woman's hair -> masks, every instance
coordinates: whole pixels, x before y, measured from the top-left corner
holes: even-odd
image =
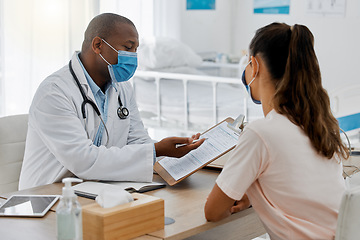
[[[320,69],[314,49],[314,38],[308,27],[301,25],[295,25],[291,27],[283,23],[273,23],[257,30],[255,35],[250,44],[250,52],[252,56],[259,55],[264,61],[269,71],[275,87],[275,94],[273,98],[274,109],[279,113],[285,115],[295,124],[302,128],[310,140],[314,148],[322,155],[330,159],[336,154],[340,157],[348,158],[349,154],[340,137],[340,130],[336,119],[331,112],[329,96],[326,91],[322,86]]]

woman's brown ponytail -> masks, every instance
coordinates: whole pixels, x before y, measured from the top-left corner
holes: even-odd
[[[274,23],[258,30],[253,40],[250,45],[250,50],[252,55],[260,54],[266,63],[273,78],[276,91],[274,98],[274,109],[279,113],[285,115],[295,124],[301,127],[309,138],[314,148],[322,155],[330,159],[336,154],[341,157],[348,158],[348,152],[340,137],[340,131],[337,120],[332,114],[330,107],[330,101],[326,91],[322,86],[321,75],[317,58],[314,49],[314,39],[312,34],[306,26],[300,25],[295,25],[291,27],[285,24]],[[277,57],[275,52],[282,55]],[[284,60],[279,63],[279,59]],[[273,36],[277,34],[277,38]]]

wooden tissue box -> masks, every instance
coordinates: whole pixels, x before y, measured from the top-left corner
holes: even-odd
[[[164,228],[164,200],[159,198],[143,194],[133,193],[134,202],[132,202],[120,205],[110,208],[103,208],[97,203],[87,205],[82,208],[83,228],[83,240],[97,240],[120,239],[129,239],[159,230]]]

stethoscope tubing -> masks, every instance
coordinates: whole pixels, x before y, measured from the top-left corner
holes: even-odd
[[[109,135],[108,130],[102,117],[100,111],[96,105],[85,93],[74,71],[72,67],[72,62],[70,59],[69,65],[69,69],[78,87],[83,98],[83,101],[81,105],[81,109],[84,123],[86,133],[88,138],[90,139],[89,134],[87,130],[86,118],[85,107],[86,104],[90,104],[93,108],[96,113],[99,117],[105,129],[105,130],[107,137],[107,141],[105,145],[106,146],[108,145],[109,141]]]

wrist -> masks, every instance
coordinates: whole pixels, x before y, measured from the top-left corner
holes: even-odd
[[[161,151],[161,147],[160,142],[156,142],[158,143],[154,143],[155,155],[155,157],[163,156]]]

